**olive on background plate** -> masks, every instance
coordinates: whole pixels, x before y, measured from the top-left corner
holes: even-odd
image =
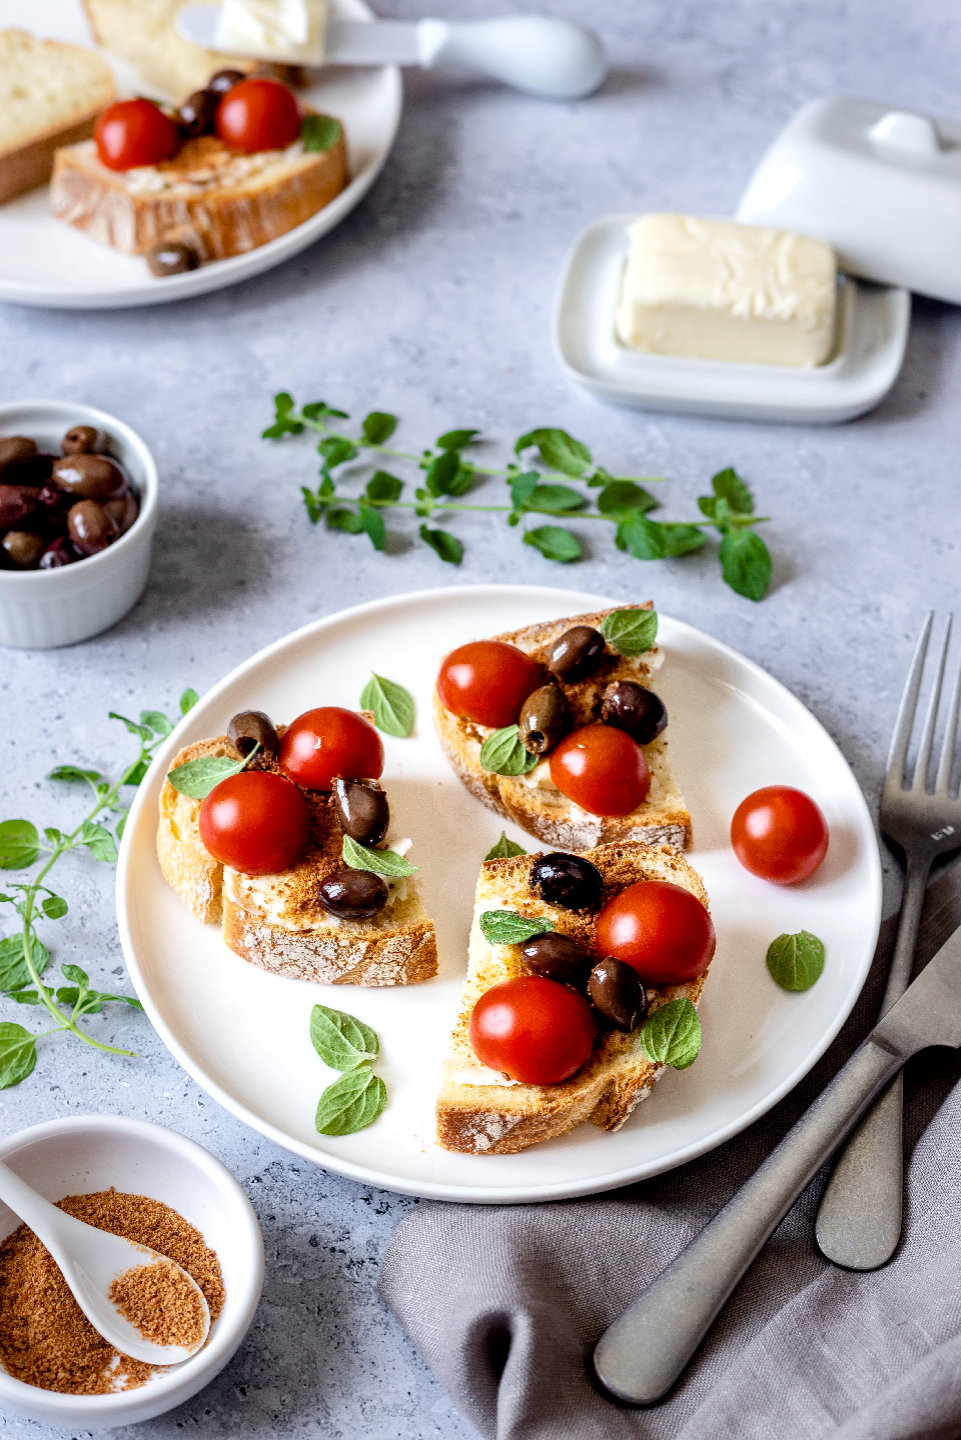
[[[359,919],[368,918],[386,906],[389,893],[386,881],[382,877],[368,871],[343,867],[329,874],[319,885],[319,899],[324,908],[333,915],[345,919]]]
[[[226,68],[214,72],[209,79],[206,88],[221,96],[227,93],[237,84],[246,78],[244,72],[234,69]]]
[[[538,857],[531,869],[530,883],[548,903],[570,910],[597,909],[600,903],[603,883],[600,871],[590,862],[582,857],[562,852],[554,852]]]
[[[600,631],[585,625],[577,625],[564,632],[554,643],[550,650],[547,663],[550,670],[561,679],[568,682],[580,680],[593,671],[606,651],[606,642]]]
[[[336,777],[333,782],[333,804],[343,831],[360,844],[375,846],[383,840],[389,826],[389,807],[386,794],[378,782],[372,779],[353,780]]]
[[[599,1014],[617,1029],[627,1032],[633,1030],[645,1018],[647,1006],[646,990],[636,970],[628,963],[608,956],[593,966],[590,974],[587,987],[589,997]]]
[[[539,975],[563,983],[581,987],[591,967],[591,956],[571,937],[552,931],[537,936],[521,945],[521,954],[528,969]]]
[[[234,715],[228,725],[228,735],[243,755],[249,755],[258,743],[266,755],[275,758],[279,751],[279,740],[275,727],[265,712],[254,710],[247,710]]]
[[[603,695],[601,715],[602,722],[623,730],[640,744],[648,744],[664,731],[668,721],[667,712],[663,702],[654,692],[639,684],[631,681],[618,681],[609,686]]]
[[[180,106],[176,116],[177,122],[189,137],[195,137],[213,133],[215,116],[222,95],[209,87],[192,93]]]

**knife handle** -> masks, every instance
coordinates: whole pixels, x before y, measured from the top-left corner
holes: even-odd
[[[720,1211],[634,1303],[606,1330],[594,1350],[594,1368],[601,1385],[617,1398],[633,1405],[650,1405],[662,1398],[677,1380],[728,1297],[791,1205],[848,1133],[875,1096],[888,1084],[907,1058],[870,1039],[861,1046],[762,1165]]]
[[[559,17],[514,15],[498,19],[458,22],[435,19],[422,20],[417,26],[420,61],[425,68],[450,65],[467,67],[496,79],[509,86],[549,99],[580,99],[596,91],[606,76],[607,64],[603,46],[594,31]]]

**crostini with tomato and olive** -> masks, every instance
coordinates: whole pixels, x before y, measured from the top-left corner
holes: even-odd
[[[440,666],[434,700],[435,727],[447,757],[466,788],[487,806],[552,846],[579,851],[614,841],[666,842],[682,849],[691,843],[691,819],[667,759],[667,710],[651,684],[661,658],[656,642],[658,616],[649,605],[621,607],[532,626],[492,638],[465,643],[446,656]]]
[[[380,782],[385,759],[380,736],[366,715],[336,706],[321,706],[305,712],[286,727],[276,727],[262,711],[244,711],[232,717],[226,734],[188,746],[177,755],[161,791],[157,851],[163,875],[200,922],[220,924],[223,942],[246,960],[272,972],[323,983],[386,986],[418,982],[437,974],[437,954],[433,924],[419,897],[407,838],[396,838],[387,794]]]

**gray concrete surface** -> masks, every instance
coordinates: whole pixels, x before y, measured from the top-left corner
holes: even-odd
[[[604,91],[585,105],[547,105],[461,77],[411,75],[399,144],[371,197],[332,235],[278,271],[208,298],[139,312],[64,315],[0,306],[0,392],[6,397],[76,397],[115,411],[141,430],[156,450],[163,479],[163,513],[150,589],[138,609],[112,633],[66,652],[0,654],[0,751],[4,812],[60,824],[65,803],[41,777],[66,758],[112,771],[124,763],[126,739],[105,713],[171,705],[187,684],[202,690],[261,645],[350,601],[449,583],[458,575],[417,544],[402,520],[384,557],[363,540],[328,536],[307,526],[298,487],[314,475],[308,447],[269,447],[257,438],[278,388],[362,415],[371,406],[396,411],[414,447],[450,426],[477,426],[501,443],[533,425],[565,424],[612,470],[670,475],[664,516],[683,518],[713,471],[733,462],[756,491],[776,565],[772,595],[756,606],[725,589],[711,555],[643,566],[586,527],[590,559],[565,571],[541,558],[489,516],[462,516],[463,582],[527,579],[656,598],[659,607],[746,651],[804,699],[834,735],[873,801],[907,657],[925,607],[950,608],[958,585],[959,316],[936,303],[917,299],[905,367],[893,393],[873,415],[843,428],[806,429],[668,417],[606,408],[569,387],[552,358],[549,322],[562,260],[579,229],[601,212],[636,207],[730,213],[757,157],[799,104],[830,91],[872,96],[949,115],[956,110],[961,28],[940,1],[729,0],[725,6],[688,0],[552,0],[555,12],[589,16],[609,43],[615,69]],[[472,1434],[375,1297],[375,1278],[386,1239],[412,1202],[323,1174],[245,1130],[189,1081],[142,1019],[112,1025],[142,1053],[138,1062],[112,1062],[66,1042],[44,1048],[34,1077],[0,1096],[4,1131],[60,1114],[115,1111],[160,1120],[196,1138],[227,1162],[248,1190],[265,1230],[269,1271],[263,1303],[246,1345],[216,1383],[179,1411],[139,1429],[145,1440],[185,1432],[241,1437],[461,1440]],[[109,871],[71,860],[62,879],[74,908],[60,953],[105,983],[123,979]],[[45,1440],[45,1427],[0,1417],[4,1440]],[[489,13],[483,0],[448,0],[435,8],[458,17]],[[395,0],[393,14],[419,15],[415,0]]]

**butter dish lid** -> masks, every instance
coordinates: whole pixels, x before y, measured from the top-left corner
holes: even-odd
[[[836,96],[817,99],[799,110],[764,155],[739,202],[736,218],[743,223],[770,226],[822,239],[834,246],[841,270],[875,281],[901,287],[961,305],[961,124],[855,97]]]

